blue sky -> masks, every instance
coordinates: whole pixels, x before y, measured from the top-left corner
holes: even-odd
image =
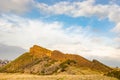
[[[45,47],[49,49],[54,50],[56,49],[66,53],[71,53],[78,54],[92,60],[94,58],[99,60],[108,65],[113,66],[120,66],[118,59],[120,58],[120,13],[120,1],[118,0],[23,0],[25,1],[19,0],[2,0],[0,4],[0,45],[1,49],[0,50],[0,58],[3,59],[14,59],[18,56],[22,54],[23,52],[28,51],[30,47],[31,47],[35,44]]]
[[[115,23],[111,21],[107,18],[102,19],[100,20],[96,15],[92,15],[91,17],[82,16],[78,17],[73,17],[66,15],[62,14],[58,15],[54,15],[44,14],[40,11],[36,10],[38,9],[34,9],[29,12],[27,13],[29,14],[25,14],[22,16],[33,19],[39,18],[46,21],[50,22],[55,21],[63,22],[65,26],[63,27],[68,27],[72,25],[80,26],[84,28],[85,27],[90,26],[92,29],[97,31],[101,33],[97,33],[99,34],[104,33],[104,35],[113,36],[111,35],[113,34],[109,33],[112,27],[113,28],[115,25]],[[71,0],[61,0],[63,1],[59,0],[36,0],[37,2],[44,3],[48,5],[53,5],[59,2],[65,1],[67,2],[71,2],[71,3],[76,1]],[[114,1],[114,3],[118,4],[119,2],[116,0],[104,0],[106,1],[102,0],[96,0],[95,3],[96,6],[98,4],[105,5],[109,4]],[[83,0],[75,0],[77,1],[76,2],[80,2],[85,1]],[[101,28],[102,27],[104,28]]]

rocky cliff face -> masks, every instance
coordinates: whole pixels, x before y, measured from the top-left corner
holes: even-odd
[[[52,51],[41,47],[36,45],[34,45],[34,46],[30,48],[30,54],[36,56],[37,57],[50,56],[51,56]]]

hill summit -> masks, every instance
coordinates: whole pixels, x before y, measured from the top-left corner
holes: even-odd
[[[29,52],[31,52],[29,53],[37,57],[49,56],[50,58],[52,51],[45,48],[41,47],[37,45],[33,45],[35,46],[31,47]]]
[[[0,72],[10,72],[14,73],[18,72],[23,73],[42,74],[59,74],[63,73],[68,74],[83,74],[104,73],[108,72],[112,70],[111,68],[96,60],[91,61],[86,59],[83,57],[79,55],[71,54],[65,54],[57,50],[52,51],[48,49],[41,47],[37,45],[33,45],[35,46],[31,47],[29,51],[23,54],[5,66],[4,65],[1,69],[0,67]]]

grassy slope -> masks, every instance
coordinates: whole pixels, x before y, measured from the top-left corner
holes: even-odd
[[[13,61],[1,69],[0,70],[2,72],[14,72],[18,71],[16,72],[20,71],[21,73],[22,69],[25,69],[23,68],[30,64],[34,62],[37,58],[36,58],[28,53],[24,53],[24,54],[17,58]]]
[[[51,55],[52,58],[57,60],[64,61],[69,60],[67,59],[73,60],[77,62],[77,65],[75,66],[80,67],[85,67],[90,68],[97,71],[104,72],[106,73],[107,72],[111,71],[112,69],[107,66],[96,60],[90,61],[83,57],[79,55],[71,54],[65,54],[59,51],[56,50],[52,52],[52,57]]]

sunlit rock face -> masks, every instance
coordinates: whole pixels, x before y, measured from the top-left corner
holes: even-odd
[[[52,51],[45,48],[39,47],[41,46],[33,45],[35,46],[31,47],[29,52],[33,55],[37,57],[50,56],[51,56]]]

